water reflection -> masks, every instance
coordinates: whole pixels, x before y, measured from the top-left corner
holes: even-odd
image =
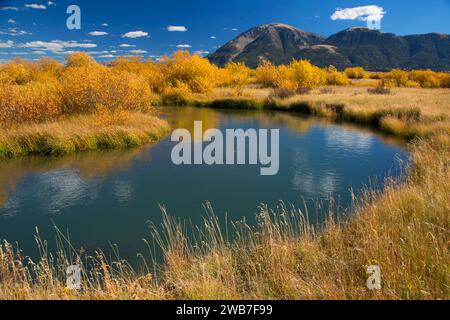
[[[173,128],[186,128],[192,133],[194,120],[202,120],[204,130],[215,128],[222,130],[229,128],[280,128],[280,172],[277,176],[261,177],[258,166],[174,166],[170,159],[171,148],[176,144],[167,137],[154,146],[122,151],[89,152],[57,158],[28,157],[0,162],[0,239],[18,240],[27,254],[36,248],[33,235],[35,225],[39,226],[41,234],[47,239],[53,238],[52,222],[56,223],[62,230],[69,230],[75,247],[93,248],[107,246],[109,241],[119,244],[124,257],[128,259],[145,250],[141,239],[149,236],[145,221],[151,221],[158,224],[161,218],[160,205],[165,205],[171,214],[190,220],[195,224],[201,222],[204,201],[210,201],[219,217],[227,215],[231,221],[245,216],[249,221],[253,219],[259,205],[263,202],[273,208],[282,200],[300,208],[304,199],[323,199],[330,195],[339,197],[343,205],[349,202],[349,188],[358,189],[370,182],[372,176],[382,177],[394,167],[396,155],[406,159],[407,155],[396,141],[390,141],[363,128],[335,125],[323,121],[285,112],[271,112],[233,111],[190,108],[165,108],[160,110],[162,116],[169,120]]]
[[[77,190],[83,190],[82,185],[89,181],[108,176],[111,173],[129,169],[133,161],[141,160],[145,161],[150,159],[150,153],[146,152],[149,147],[139,149],[112,151],[87,152],[63,157],[47,157],[33,156],[7,160],[0,162],[0,207],[10,207],[16,200],[8,198],[16,189],[18,184],[24,179],[28,177],[34,177],[38,183],[45,184],[45,182],[56,184],[54,188],[57,191],[59,187],[65,190],[71,189],[75,194]],[[41,193],[42,189],[33,186],[30,195],[34,194],[37,190]],[[52,190],[49,190],[49,197]]]

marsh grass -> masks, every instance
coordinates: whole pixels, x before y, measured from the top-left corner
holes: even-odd
[[[281,98],[274,94],[276,90],[264,88],[251,88],[246,89],[241,97],[232,97],[230,91],[222,88],[209,97],[197,96],[191,99],[189,103],[196,106],[223,109],[236,109],[290,111],[312,115],[338,121],[345,121],[370,126],[392,135],[409,140],[419,137],[426,137],[439,132],[450,135],[450,90],[444,89],[389,88],[390,94],[372,94],[368,92],[368,88],[342,87],[328,87],[332,90],[316,89],[305,95],[290,95]]]
[[[29,155],[62,155],[80,151],[110,149],[118,149],[137,146],[155,141],[168,132],[169,128],[167,122],[152,115],[138,112],[119,111],[115,112],[105,111],[98,111],[93,114],[63,117],[55,121],[36,124],[21,124],[7,128],[0,128],[0,159]]]

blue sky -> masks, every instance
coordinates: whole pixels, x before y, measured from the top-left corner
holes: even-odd
[[[287,23],[303,30],[317,33],[327,36],[352,26],[365,26],[364,16],[353,16],[355,7],[376,6],[382,13],[382,31],[395,33],[400,35],[435,32],[450,33],[450,0],[417,1],[395,0],[351,1],[311,0],[229,0],[225,1],[203,0],[176,0],[164,1],[142,0],[115,1],[99,0],[54,0],[50,1],[34,0],[0,0],[0,62],[19,56],[26,59],[36,59],[42,56],[51,56],[62,60],[69,51],[88,51],[98,60],[108,60],[121,55],[134,54],[155,58],[182,48],[202,54],[215,51],[217,47],[222,45],[248,29],[259,24],[277,22]],[[70,4],[77,4],[81,10],[81,30],[67,30],[66,21],[69,16],[66,11]],[[348,9],[351,11],[342,11],[336,15],[337,9]],[[335,19],[330,18],[335,14]]]

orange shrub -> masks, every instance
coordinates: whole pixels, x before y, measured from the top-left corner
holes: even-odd
[[[410,72],[410,77],[409,75],[410,80],[414,81],[420,84],[421,87],[426,88],[436,88],[440,87],[440,82],[439,78],[436,73],[431,70],[414,70]]]
[[[293,71],[289,66],[283,65],[277,66],[275,82],[275,87],[278,88],[291,91],[296,91],[299,87],[298,83],[296,82],[294,78]]]
[[[146,80],[152,91],[158,93],[162,93],[167,85],[167,81],[165,67],[163,64],[156,63],[149,59],[149,60],[143,62],[139,56],[130,56],[126,57],[122,57],[115,60],[110,65],[113,70],[126,71],[140,76]]]
[[[236,89],[239,96],[242,92],[242,88],[249,83],[251,70],[243,63],[229,62],[225,67],[225,68],[220,70],[221,72],[218,80],[221,85],[229,86]]]
[[[11,61],[0,66],[0,83],[4,83],[15,84],[20,85],[28,83],[32,81],[36,73],[36,68],[34,64],[29,62],[18,59]]]
[[[64,112],[71,113],[82,113],[94,111],[97,105],[102,105],[111,110],[123,109],[124,110],[145,110],[150,106],[152,99],[151,91],[144,78],[138,75],[123,71],[113,70],[95,63],[89,63],[87,66],[84,62],[80,64],[76,62],[75,66],[65,68],[61,80],[61,92]]]
[[[28,122],[37,122],[57,118],[61,113],[61,101],[57,86],[51,83],[32,82],[24,85],[4,84],[0,85],[0,125],[9,125],[13,123]]]
[[[289,66],[285,66],[283,65],[278,67],[277,70],[276,86],[279,88],[294,91],[296,91],[302,88],[307,89],[312,89],[326,84],[327,78],[326,72],[319,68],[313,65],[309,61],[303,60],[293,60]]]
[[[193,93],[205,93],[209,92],[216,87],[218,82],[217,75],[218,68],[210,63],[208,60],[198,55],[192,55],[186,51],[179,51],[174,53],[171,59],[166,58],[162,61],[167,67],[167,79],[170,86],[175,87],[180,83],[186,84]]]
[[[255,75],[256,79],[256,83],[263,85],[265,87],[276,87],[277,69],[271,62],[265,60],[262,63],[256,70]]]
[[[404,71],[399,69],[395,69],[385,74],[384,78],[393,80],[396,86],[400,87],[405,86],[408,84],[409,78],[409,73],[406,71]]]
[[[93,66],[97,64],[95,60],[88,54],[84,52],[76,52],[71,54],[70,54],[66,62],[66,68],[77,67],[84,67]]]
[[[446,88],[450,88],[450,73],[441,73],[439,74],[440,82],[441,87]]]
[[[327,69],[327,84],[340,86],[347,85],[349,84],[349,80],[345,73],[344,72],[340,72],[333,66],[329,66]]]

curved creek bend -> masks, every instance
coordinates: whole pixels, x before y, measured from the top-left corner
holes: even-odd
[[[167,107],[161,109],[161,116],[167,118],[173,129],[185,128],[192,132],[194,121],[203,120],[203,130],[210,128],[224,129],[247,128],[280,129],[279,172],[276,176],[260,176],[260,166],[240,165],[208,165],[176,166],[171,162],[171,152],[176,143],[170,141],[170,135],[154,145],[131,150],[90,152],[55,158],[27,157],[0,162],[0,239],[17,242],[26,255],[36,258],[38,252],[34,237],[36,226],[42,238],[49,241],[49,250],[54,249],[55,235],[53,224],[65,233],[68,229],[73,247],[89,249],[101,248],[108,253],[111,243],[118,244],[121,258],[134,260],[139,252],[149,252],[142,239],[150,239],[148,220],[159,226],[161,219],[161,206],[165,206],[169,214],[200,224],[205,213],[205,203],[209,201],[219,219],[237,220],[245,217],[251,224],[262,203],[276,209],[280,202],[302,208],[304,203],[317,203],[332,196],[344,209],[350,205],[352,189],[356,192],[367,186],[382,188],[384,177],[400,175],[400,163],[408,162],[408,154],[401,142],[384,137],[365,128],[335,124],[286,112],[259,112]],[[321,219],[310,209],[310,221]]]

